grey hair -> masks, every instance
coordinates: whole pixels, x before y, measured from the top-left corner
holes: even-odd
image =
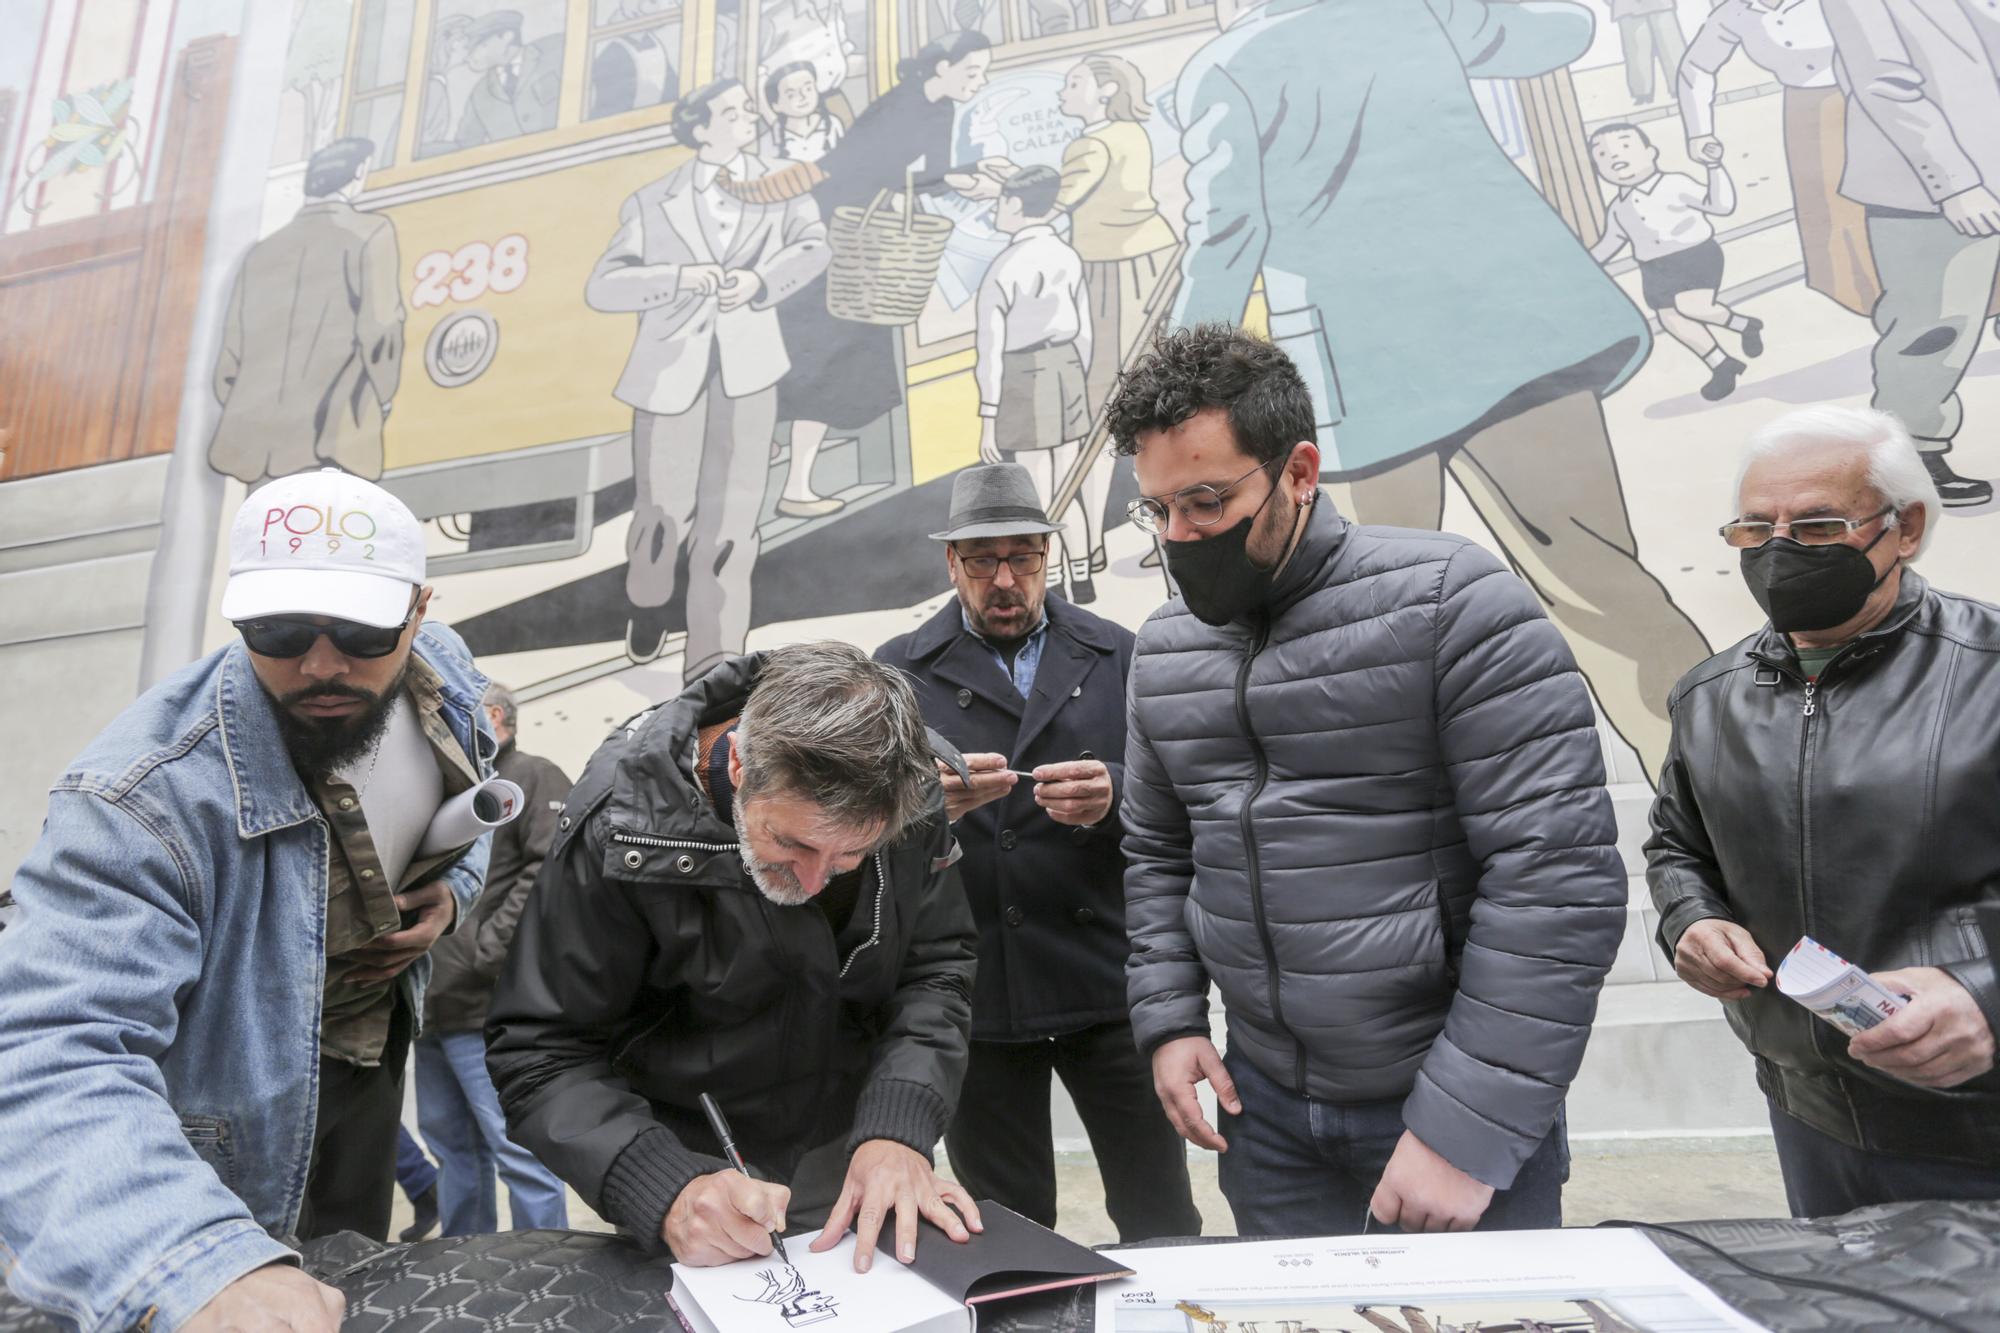
[[[840,641],[793,644],[764,654],[735,736],[742,768],[738,791],[744,799],[778,792],[808,799],[830,819],[851,827],[882,823],[882,841],[891,841],[929,806],[938,779],[915,691],[899,671]]]
[[[482,706],[499,710],[502,724],[512,730],[517,728],[517,703],[514,695],[508,687],[497,681],[490,681],[482,698]]]
[[[1740,497],[1743,480],[1754,462],[1781,454],[1834,448],[1863,450],[1867,457],[1867,483],[1893,511],[1886,526],[1897,527],[1902,511],[1915,504],[1924,507],[1925,523],[1916,556],[1921,556],[1934,536],[1942,504],[1936,486],[1905,427],[1893,416],[1873,409],[1827,405],[1799,409],[1774,420],[1756,432],[1743,449],[1736,474],[1733,497]]]

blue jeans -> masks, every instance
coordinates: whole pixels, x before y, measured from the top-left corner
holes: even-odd
[[[415,1043],[419,1126],[441,1169],[438,1190],[442,1236],[458,1236],[498,1231],[495,1171],[508,1187],[513,1229],[567,1229],[565,1186],[537,1159],[507,1138],[504,1116],[486,1066],[483,1034],[477,1030],[426,1034]]]
[[[1886,1153],[1850,1147],[1772,1105],[1769,1112],[1790,1213],[1799,1218],[1836,1216],[1866,1206],[1906,1201],[1943,1200],[2000,1200],[2000,1168],[1943,1159]]]
[[[406,1127],[399,1125],[396,1161],[396,1179],[405,1196],[412,1202],[431,1189],[438,1179],[438,1169],[429,1159]]]
[[[1315,1236],[1396,1231],[1368,1218],[1368,1205],[1404,1130],[1400,1099],[1342,1105],[1303,1096],[1267,1077],[1248,1060],[1232,1051],[1224,1059],[1244,1109],[1239,1116],[1220,1111],[1221,1130],[1230,1147],[1219,1158],[1220,1186],[1234,1214],[1239,1236]],[[1560,1228],[1562,1187],[1569,1175],[1565,1119],[1560,1112],[1548,1137],[1523,1164],[1511,1189],[1496,1192],[1477,1229],[1484,1230]]]

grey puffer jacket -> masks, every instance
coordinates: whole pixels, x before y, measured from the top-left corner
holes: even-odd
[[[1208,1029],[1205,994],[1212,978],[1226,1002],[1230,1045],[1271,1078],[1312,1097],[1346,1103],[1403,1097],[1406,1126],[1460,1169],[1501,1189],[1550,1130],[1583,1054],[1599,991],[1624,927],[1626,892],[1589,697],[1568,648],[1525,584],[1485,551],[1457,536],[1350,525],[1321,498],[1264,614],[1217,630],[1200,622],[1175,598],[1141,628],[1132,672],[1125,800],[1130,1003],[1141,1050]]]

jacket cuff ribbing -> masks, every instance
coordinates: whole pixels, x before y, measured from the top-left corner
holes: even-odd
[[[857,1104],[853,1125],[846,1147],[850,1154],[864,1142],[882,1138],[899,1143],[929,1158],[945,1131],[951,1109],[939,1093],[927,1085],[896,1079],[879,1079],[865,1088]]]
[[[651,1254],[667,1252],[662,1230],[666,1215],[681,1191],[698,1176],[731,1169],[729,1162],[689,1151],[669,1129],[656,1125],[641,1132],[617,1155],[605,1176],[602,1191],[603,1216],[613,1225],[630,1234]]]

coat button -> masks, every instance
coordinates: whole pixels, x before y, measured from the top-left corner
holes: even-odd
[[[359,878],[364,881],[372,881],[376,876],[376,872],[370,868],[365,868],[359,871]]]
[[[1073,914],[1073,919],[1079,926],[1087,926],[1095,920],[1095,913],[1093,909],[1086,907],[1075,910]]]
[[[624,855],[624,862],[627,868],[637,870],[643,863],[644,858],[642,853],[636,850],[631,850]]]
[[[957,705],[962,709],[970,708],[973,698],[973,694],[969,689],[961,688],[955,695]]]
[[[343,811],[350,811],[355,808],[357,803],[355,798],[351,797],[342,797],[338,803],[338,808]]]
[[[1080,698],[1083,690],[1079,684],[1078,686],[1074,687],[1071,693],[1071,698]]]
[[[1010,851],[1016,846],[1017,838],[1015,832],[1011,829],[1005,829],[1000,832],[999,843],[1002,849]]]
[[[1018,906],[1012,906],[1007,908],[1003,918],[1010,927],[1017,927],[1021,925],[1024,919],[1023,909]]]
[[[692,873],[695,863],[691,855],[683,854],[675,860],[675,870],[684,875]]]

